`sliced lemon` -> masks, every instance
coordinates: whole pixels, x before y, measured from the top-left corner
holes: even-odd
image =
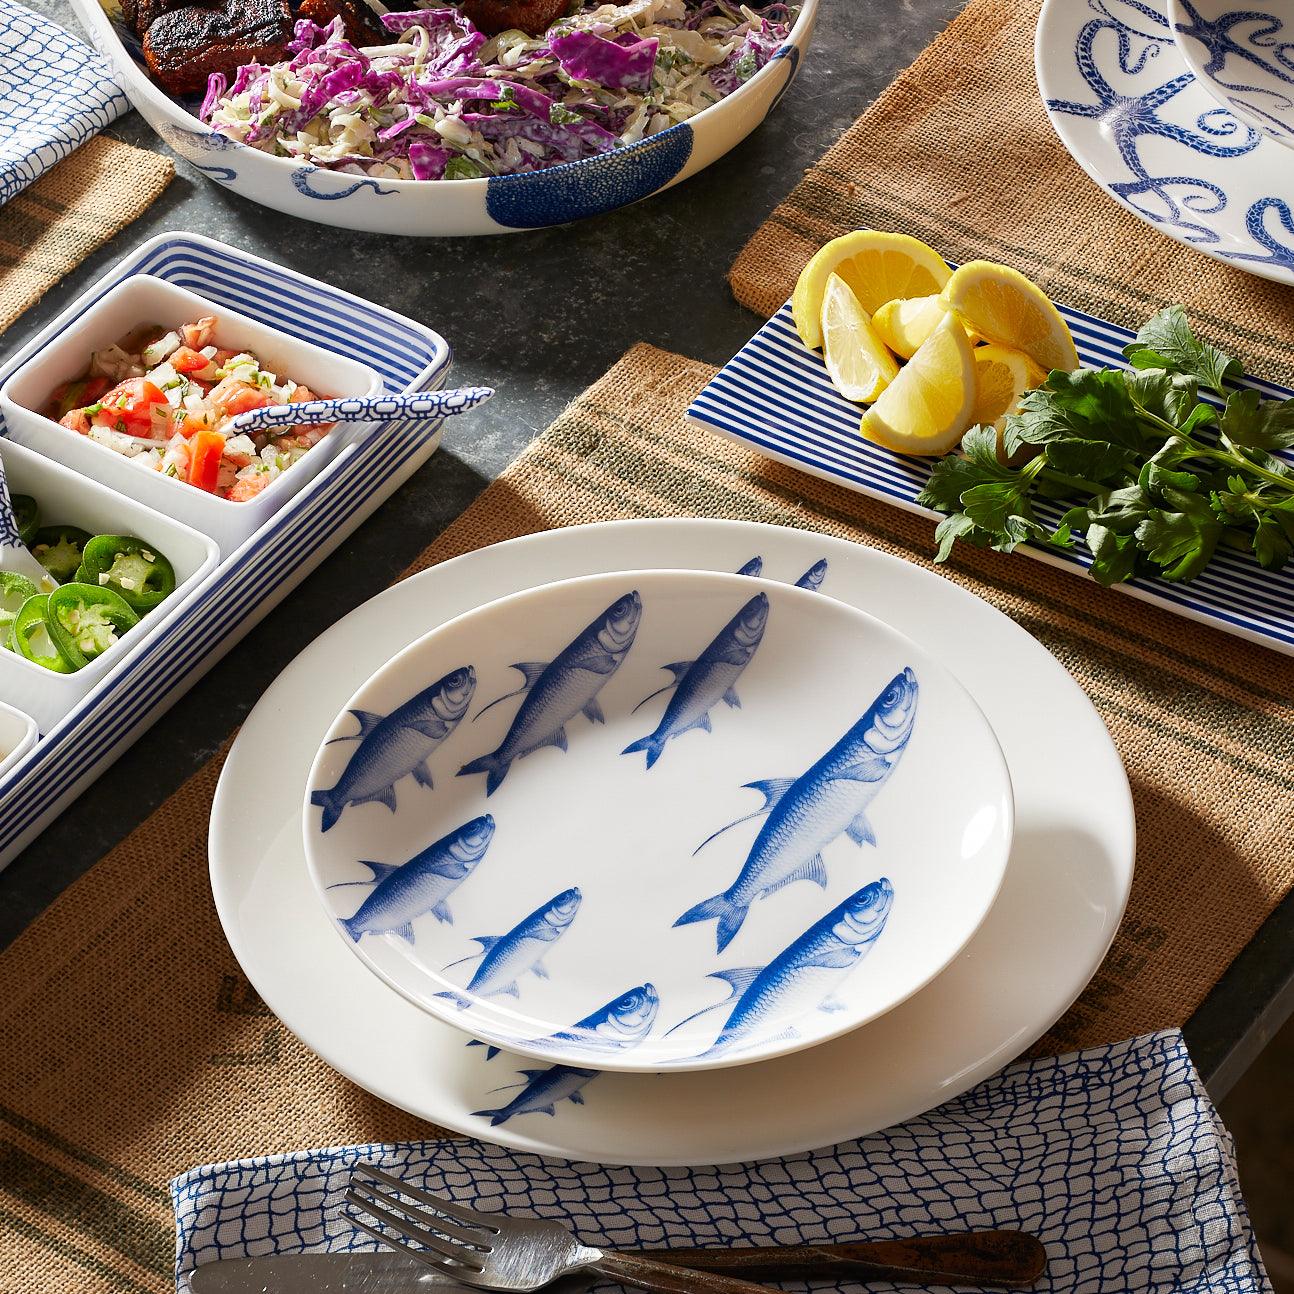
[[[885,303],[874,312],[872,322],[877,333],[888,348],[903,359],[911,358],[949,311],[938,295],[917,298],[893,300]],[[971,332],[972,344],[980,339]]]
[[[970,328],[992,343],[1023,352],[1045,369],[1077,370],[1080,362],[1069,329],[1051,301],[1034,283],[1012,268],[987,261],[973,261],[960,266],[941,291],[944,303]]]
[[[834,272],[844,279],[869,315],[889,300],[937,294],[950,278],[950,268],[932,248],[908,235],[862,229],[833,240],[818,251],[801,272],[792,297],[793,316],[801,338],[811,350],[822,346],[821,311],[829,276]]]
[[[898,363],[877,335],[871,320],[853,292],[840,276],[833,274],[829,277],[823,303],[821,320],[825,364],[832,383],[845,399],[865,403],[875,400],[898,374]]]
[[[1001,432],[1008,414],[1016,412],[1021,396],[1027,391],[1042,384],[1046,379],[1047,373],[1028,356],[1021,352],[992,344],[988,344],[973,350],[977,392],[972,418],[974,424],[994,425]]]
[[[918,455],[943,455],[955,447],[971,424],[976,398],[974,350],[965,331],[956,318],[949,315],[939,322],[930,336],[862,418],[862,436],[897,452]]]

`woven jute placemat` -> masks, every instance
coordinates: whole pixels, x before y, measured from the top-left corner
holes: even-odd
[[[67,273],[134,220],[156,200],[175,173],[170,159],[97,135],[0,208],[0,333]]]
[[[1164,304],[1181,303],[1204,336],[1241,357],[1250,371],[1284,381],[1294,380],[1294,291],[1216,261],[1149,228],[1097,186],[1074,162],[1048,123],[1034,75],[1033,41],[1040,0],[973,0],[944,31],[884,92],[804,177],[747,244],[729,274],[737,299],[767,317],[781,307],[807,259],[829,239],[856,228],[892,229],[922,237],[951,260],[989,259],[1008,263],[1034,279],[1055,299],[1135,329]]]
[[[218,926],[207,884],[206,821],[221,762],[217,758],[56,902],[0,958],[0,1289],[7,1294],[164,1290],[170,1279],[173,1226],[164,1188],[171,1175],[200,1163],[307,1146],[428,1136],[435,1131],[358,1090],[312,1055],[268,1012],[240,971]],[[1024,558],[968,550],[943,574],[991,601],[1037,636],[1072,670],[1104,715],[1130,772],[1141,840],[1131,909],[1109,959],[1083,998],[1038,1048],[1056,1052],[1182,1023],[1294,880],[1288,831],[1294,808],[1294,661],[1215,633]],[[694,361],[639,345],[569,408],[418,560],[414,571],[490,543],[559,526],[625,517],[680,515],[739,518],[821,530],[926,564],[933,545],[931,524],[761,458],[684,423],[682,412],[714,370]],[[1056,762],[1063,776],[1065,737],[1056,733]]]

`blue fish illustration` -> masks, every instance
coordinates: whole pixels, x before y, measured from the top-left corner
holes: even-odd
[[[445,900],[468,877],[484,856],[495,833],[495,821],[489,814],[476,818],[427,847],[400,866],[360,860],[373,874],[370,881],[343,882],[332,886],[375,885],[354,915],[340,922],[357,943],[364,934],[394,931],[413,943],[412,921],[430,911],[441,921],[452,925],[452,917]]]
[[[518,1071],[526,1080],[522,1091],[503,1107],[474,1111],[474,1117],[489,1118],[491,1126],[498,1126],[518,1115],[530,1113],[543,1113],[554,1117],[556,1103],[567,1098],[578,1106],[584,1103],[582,1088],[601,1071],[556,1064],[550,1067]]]
[[[827,559],[821,559],[806,571],[795,583],[795,587],[816,591],[820,588],[827,575],[829,564]]]
[[[735,572],[736,574],[751,577],[758,577],[762,573],[763,565],[763,561],[762,557],[757,555],[753,557]]]
[[[659,995],[652,983],[645,983],[622,994],[566,1029],[540,1041],[549,1046],[565,1043],[582,1048],[623,1049],[633,1047],[647,1036],[655,1021],[659,1005]]]
[[[476,687],[475,670],[469,666],[452,671],[386,716],[362,710],[351,710],[361,726],[355,736],[335,739],[360,741],[334,788],[313,791],[310,803],[323,808],[321,830],[326,831],[335,825],[347,805],[381,801],[394,813],[396,807],[395,784],[409,774],[418,783],[429,788],[433,785],[427,759],[453,731],[468,709]]]
[[[605,721],[596,697],[625,658],[633,643],[641,618],[642,606],[639,592],[633,591],[620,598],[575,638],[551,663],[526,662],[513,665],[525,678],[522,688],[490,704],[481,713],[511,696],[528,693],[499,748],[461,767],[459,776],[485,772],[487,795],[492,794],[504,779],[512,762],[547,745],[567,749],[566,723],[581,712],[598,724]]]
[[[435,996],[449,998],[462,1008],[473,1004],[467,994],[483,997],[505,994],[519,996],[518,979],[530,970],[543,979],[548,976],[541,963],[551,944],[561,937],[569,927],[577,914],[583,896],[577,886],[560,893],[530,914],[505,935],[477,937],[473,940],[481,945],[481,952],[451,964],[456,965],[479,956],[482,960],[464,992],[444,991]]]
[[[891,775],[909,741],[915,719],[919,689],[915,673],[909,666],[894,678],[859,721],[799,779],[769,779],[747,784],[766,798],[762,808],[713,834],[700,848],[733,825],[769,813],[732,887],[692,907],[675,921],[675,926],[716,919],[717,950],[723,951],[739,931],[753,902],[797,880],[810,880],[825,888],[828,879],[821,851],[843,833],[860,845],[876,841],[865,811]]]
[[[653,984],[645,983],[627,991],[566,1029],[542,1039],[534,1040],[550,1048],[567,1044],[584,1048],[623,1049],[634,1046],[648,1035],[656,1018],[660,997]],[[501,1048],[472,1039],[467,1046],[487,1046],[486,1060],[493,1059]]]
[[[807,930],[764,967],[718,971],[709,977],[724,981],[730,990],[726,1002],[735,1000],[727,1020],[711,1047],[700,1055],[708,1056],[738,1048],[750,1035],[766,1028],[771,1019],[802,1014],[816,1008],[826,1010],[839,1009],[830,998],[842,980],[855,968],[883,932],[893,904],[894,890],[888,878],[880,878],[853,894]],[[690,1016],[681,1025],[727,1003],[723,1002]],[[795,1037],[797,1032],[793,1025],[776,1036],[782,1038]]]
[[[747,602],[694,661],[682,661],[662,666],[674,674],[674,681],[645,698],[635,710],[660,693],[675,688],[674,693],[656,730],[625,748],[623,755],[646,750],[646,766],[650,769],[659,758],[667,741],[693,728],[711,731],[709,712],[721,699],[731,707],[741,706],[734,686],[762,641],[769,614],[769,599],[761,592]]]

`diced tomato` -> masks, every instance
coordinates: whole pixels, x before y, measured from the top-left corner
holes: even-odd
[[[227,416],[233,417],[251,410],[267,406],[271,403],[270,396],[260,388],[241,382],[221,383],[222,390],[212,393],[212,398]]]
[[[182,342],[185,346],[199,351],[205,346],[210,345],[215,326],[217,321],[214,317],[203,317],[192,324],[184,324],[180,330]]]
[[[200,372],[213,364],[213,361],[199,351],[186,346],[180,346],[169,358],[170,363],[179,374],[189,374]]]
[[[196,433],[190,441],[189,483],[201,489],[214,493],[217,486],[225,439],[221,433],[203,430]]]
[[[51,404],[55,407],[57,417],[61,418],[68,413],[94,403],[112,386],[110,380],[101,376],[94,376],[71,381],[58,385],[51,397]]]
[[[209,431],[214,430],[214,416],[206,411],[177,410],[177,418],[175,428],[178,433],[186,438],[190,438],[201,431]]]
[[[90,420],[84,409],[74,409],[59,419],[61,425],[83,435],[88,435],[90,428]]]
[[[154,435],[153,408],[158,405],[167,406],[166,396],[154,383],[145,378],[131,378],[117,385],[101,397],[98,410],[92,415],[94,423],[133,435],[150,437]]]
[[[227,496],[231,501],[247,501],[259,494],[269,483],[269,472],[264,472],[245,478],[240,477],[236,479]]]

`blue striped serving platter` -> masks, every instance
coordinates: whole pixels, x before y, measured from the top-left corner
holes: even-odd
[[[435,452],[440,435],[426,436],[424,423],[399,422],[359,444],[347,445],[267,523],[190,590],[165,631],[125,658],[93,691],[0,780],[0,867],[4,866],[136,738]],[[148,240],[0,369],[0,383],[76,316],[129,275],[145,273],[160,277],[283,331],[373,366],[393,393],[442,387],[451,363],[451,350],[438,334],[416,322],[320,282],[198,235],[171,233]]]
[[[915,502],[931,471],[930,460],[899,455],[863,439],[859,432],[860,409],[834,391],[820,354],[805,347],[795,330],[789,301],[702,390],[687,412],[690,421],[746,444],[773,458],[866,495],[935,519],[941,515]],[[1182,584],[1138,579],[1116,587],[1140,599],[1294,656],[1294,563],[1281,572],[1264,571],[1248,555],[1223,549],[1195,580]],[[1127,367],[1120,349],[1135,336],[1131,331],[1065,306],[1058,306],[1071,331],[1084,365]],[[1019,551],[1083,576],[1092,561],[1083,546],[1069,554],[1030,545]],[[1294,392],[1266,381],[1246,377],[1241,383],[1269,397],[1288,398]],[[1041,502],[1035,508],[1041,520],[1055,525],[1064,509]]]

